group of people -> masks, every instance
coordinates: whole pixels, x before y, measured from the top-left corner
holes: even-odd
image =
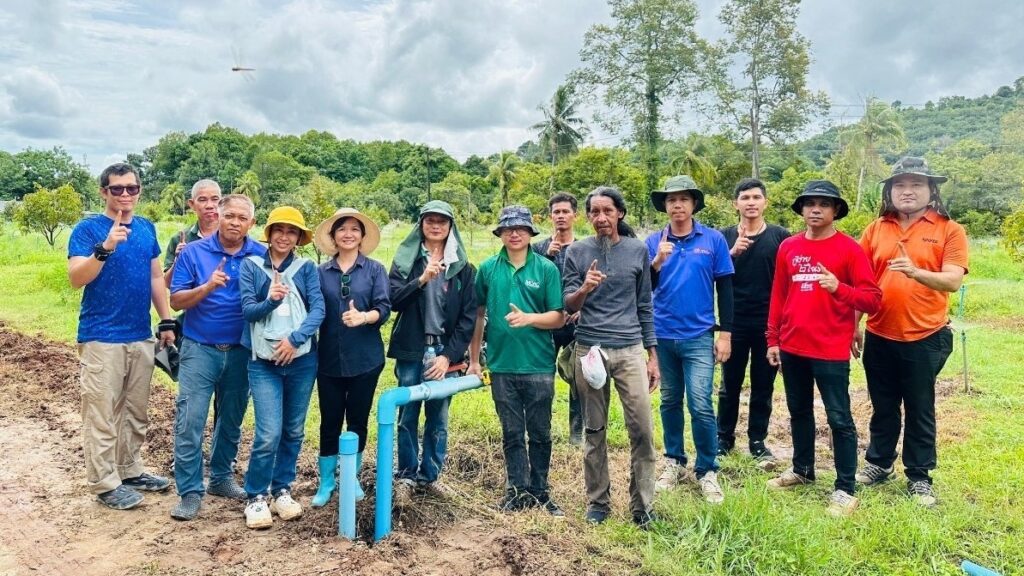
[[[689,176],[674,176],[650,198],[669,223],[641,241],[626,221],[626,202],[617,188],[601,186],[586,195],[583,211],[595,234],[576,240],[577,198],[559,192],[547,203],[554,234],[538,243],[534,215],[523,205],[502,208],[494,231],[503,248],[476,268],[470,263],[450,205],[437,200],[422,206],[417,224],[397,248],[389,270],[370,256],[381,241],[379,226],[354,208],[343,208],[311,229],[298,209],[284,205],[271,211],[258,242],[249,236],[256,210],[248,196],[222,193],[212,179],[195,183],[189,202],[198,222],[170,239],[163,260],[153,224],[134,212],[142,188],[135,168],[120,162],[102,171],[99,184],[106,210],[77,224],[68,243],[71,285],[84,288],[78,333],[86,471],[89,488],[110,509],[131,509],[143,500],[142,491],[166,491],[171,481],[146,471],[140,454],[155,351],[176,344],[181,348],[174,434],[174,479],[179,498],[170,515],[185,522],[198,516],[205,493],[243,502],[247,527],[261,528],[302,515],[302,505],[290,494],[315,382],[320,409],[319,486],[309,505],[324,506],[337,488],[339,436],[343,427],[358,434],[357,470],[361,466],[370,409],[386,357],[392,358],[399,387],[468,373],[490,377],[490,389],[502,432],[507,485],[497,507],[507,512],[535,508],[563,517],[548,488],[555,373],[570,384],[569,442],[582,448],[587,521],[602,524],[611,512],[607,435],[611,385],[618,393],[630,445],[630,513],[642,529],[655,520],[654,494],[692,483],[710,504],[724,501],[718,458],[734,450],[741,390],[749,369],[750,395],[747,437],[750,454],[767,471],[778,463],[766,442],[776,372],[782,373],[792,432],[793,465],[768,482],[769,489],[787,489],[815,482],[814,386],[818,387],[830,426],[837,478],[827,509],[844,516],[856,509],[855,484],[873,485],[891,478],[901,429],[908,491],[923,506],[937,503],[929,472],[936,467],[934,382],[951,350],[947,294],[958,289],[967,270],[967,235],[945,212],[938,190],[944,178],[931,173],[924,160],[907,156],[884,182],[881,214],[856,241],[833,226],[850,211],[834,183],[811,180],[791,204],[806,226],[796,235],[766,222],[767,188],[757,179],[744,179],[734,189],[739,223],[716,231],[694,218],[704,206],[704,194]],[[446,458],[450,398],[407,404],[399,412],[395,502],[406,506],[416,492],[450,495],[440,478]],[[857,471],[857,438],[848,394],[850,358],[862,355],[873,409],[866,463]],[[234,473],[243,416],[252,397],[256,433],[242,486]],[[665,466],[658,476],[651,395],[660,387]],[[212,400],[214,411],[208,483],[204,485],[204,435]],[[696,453],[691,470],[684,446],[685,398]],[[310,242],[330,258],[319,266],[295,251]],[[715,363],[723,364],[717,417],[712,398]],[[386,353],[380,328],[396,314]],[[151,335],[149,302],[162,320]]]

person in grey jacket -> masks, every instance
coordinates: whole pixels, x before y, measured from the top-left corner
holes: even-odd
[[[577,392],[583,405],[584,421],[584,473],[588,504],[585,520],[596,525],[604,522],[610,512],[610,480],[608,472],[606,437],[610,394],[609,385],[594,386],[584,377],[580,361],[595,345],[600,345],[609,379],[613,381],[620,398],[631,447],[630,503],[633,521],[645,530],[655,518],[652,511],[656,454],[653,441],[653,425],[650,395],[657,387],[660,377],[656,351],[649,256],[646,248],[625,222],[626,206],[621,192],[611,187],[598,187],[587,195],[585,202],[587,217],[595,231],[595,236],[576,241],[569,246],[563,273],[565,308],[569,313],[580,311],[573,360]],[[643,361],[645,348],[649,360]]]

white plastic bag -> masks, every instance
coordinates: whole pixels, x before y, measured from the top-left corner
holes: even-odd
[[[604,361],[607,360],[607,355],[601,350],[600,345],[593,345],[585,356],[580,358],[582,372],[589,385],[596,390],[600,389],[606,384],[608,377]]]

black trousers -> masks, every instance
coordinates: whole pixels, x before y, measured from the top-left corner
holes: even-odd
[[[796,473],[811,479],[815,479],[815,442],[816,428],[814,412],[814,389],[816,384],[823,402],[832,437],[834,461],[837,477],[834,487],[853,495],[855,488],[855,477],[857,462],[857,433],[850,406],[849,387],[849,362],[812,359],[782,351],[781,356],[783,377],[787,403],[791,418],[791,429],[794,453],[793,468]]]
[[[383,363],[381,366],[365,373],[351,377],[335,377],[318,374],[317,387],[321,417],[320,428],[320,456],[338,455],[339,450],[339,439],[343,422],[347,423],[347,430],[358,434],[358,452],[363,452],[367,439],[368,419],[379,377],[384,367]]]
[[[891,467],[897,456],[896,447],[903,427],[903,461],[907,478],[911,481],[932,481],[928,473],[936,467],[935,381],[952,350],[953,335],[949,328],[945,327],[935,333],[917,342],[898,342],[867,332],[865,338],[863,360],[873,412],[870,422],[870,441],[865,458],[869,463],[885,468]],[[906,416],[901,414],[901,405]]]
[[[717,417],[719,446],[731,449],[735,443],[735,430],[738,420],[741,390],[746,374],[748,359],[750,364],[750,398],[747,434],[749,443],[763,442],[767,435],[769,422],[772,411],[772,400],[775,380],[778,369],[769,364],[766,357],[767,347],[765,332],[763,330],[756,332],[734,332],[732,336],[732,354],[722,367],[722,380],[718,396],[718,413]]]

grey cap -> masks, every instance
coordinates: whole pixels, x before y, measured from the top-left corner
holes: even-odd
[[[527,207],[520,205],[512,205],[505,207],[501,210],[496,228],[491,232],[496,236],[500,236],[502,230],[506,228],[512,228],[521,227],[529,229],[531,236],[537,236],[539,232],[533,222],[531,211]]]
[[[889,177],[882,181],[883,184],[888,183],[895,177],[906,174],[912,174],[924,176],[938,185],[947,181],[947,177],[935,174],[931,172],[926,160],[920,157],[906,156],[897,161],[892,167],[892,173]]]

